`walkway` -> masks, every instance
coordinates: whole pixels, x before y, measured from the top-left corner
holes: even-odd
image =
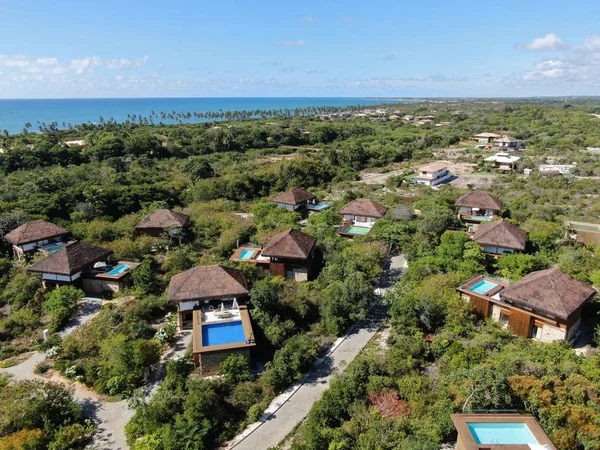
[[[25,380],[56,381],[67,385],[72,388],[74,398],[83,408],[85,416],[90,418],[98,425],[98,430],[90,447],[96,450],[128,450],[124,429],[135,412],[129,408],[126,400],[112,402],[106,400],[101,396],[80,383],[67,381],[63,377],[58,375],[54,378],[43,377],[34,373],[35,366],[46,358],[44,352],[35,352],[28,359],[17,365],[6,369],[0,369],[0,373],[5,373],[17,380]],[[93,298],[84,298],[80,313],[76,318],[71,321],[63,331],[59,333],[63,339],[90,320],[99,312],[102,305],[102,300]],[[179,337],[175,345],[163,358],[163,362],[175,358],[183,356],[191,341],[192,332],[186,332]],[[165,373],[162,367],[155,374],[154,380],[148,387],[148,399],[155,393]]]
[[[254,450],[265,449],[277,445],[284,440],[301,421],[306,417],[313,405],[328,388],[333,373],[343,371],[347,364],[353,361],[375,335],[388,315],[388,306],[379,300],[371,309],[367,318],[360,322],[343,337],[336,342],[329,354],[317,361],[300,383],[273,400],[260,422],[251,425],[241,434],[228,443],[225,448],[240,450]],[[380,288],[375,291],[379,294],[383,294],[399,277],[406,266],[406,261],[403,256],[393,257],[387,268]]]

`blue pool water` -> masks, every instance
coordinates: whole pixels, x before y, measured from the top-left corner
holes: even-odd
[[[486,280],[482,280],[477,283],[469,288],[467,289],[478,294],[484,294],[488,292],[497,286],[497,284],[491,282]]]
[[[254,254],[255,250],[244,249],[240,254],[239,254],[237,259],[248,260],[246,259],[251,259],[252,255]]]
[[[235,321],[233,322],[218,323],[212,324],[207,324],[202,326],[202,346],[210,346],[228,344],[237,343],[246,341],[242,321]]]
[[[317,203],[319,204],[311,205],[310,204],[310,209],[312,209],[318,211],[324,210],[330,207],[331,205],[324,203]]]
[[[117,276],[128,270],[131,266],[127,264],[119,264],[106,273],[107,275],[112,276]]]
[[[538,444],[537,440],[529,428],[526,423],[467,423],[468,427],[473,437],[477,444],[494,444],[515,445]]]
[[[51,244],[43,247],[44,249],[50,253],[55,253],[66,245],[65,243],[58,243],[54,244]]]

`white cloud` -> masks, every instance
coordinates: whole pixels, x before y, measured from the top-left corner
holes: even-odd
[[[307,73],[311,74],[323,74],[327,73],[325,69],[320,68],[318,69],[312,70]]]
[[[309,16],[304,16],[302,20],[305,22],[309,23],[313,23],[317,21],[317,17],[308,15]]]
[[[566,49],[555,57],[543,59],[534,64],[530,69],[522,73],[512,77],[512,81],[517,80],[525,82],[534,82],[538,83],[543,82],[554,84],[585,85],[600,85],[600,36],[588,36],[581,45]]]
[[[300,47],[305,45],[305,44],[304,40],[287,40],[282,42],[284,46],[289,46]]]
[[[536,51],[547,51],[560,50],[566,48],[566,46],[563,42],[557,35],[553,33],[549,33],[542,37],[536,38],[529,43],[525,44],[518,44],[517,47],[525,50]]]

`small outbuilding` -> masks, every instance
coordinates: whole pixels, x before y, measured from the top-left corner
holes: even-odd
[[[497,256],[508,253],[521,252],[525,250],[527,234],[524,230],[513,224],[502,219],[492,222],[479,225],[472,239],[482,247],[485,252]]]
[[[137,232],[156,237],[160,237],[166,234],[173,236],[182,234],[189,221],[190,217],[185,214],[168,209],[157,209],[142,219],[135,227]]]

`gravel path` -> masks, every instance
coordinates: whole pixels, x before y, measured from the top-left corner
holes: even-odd
[[[382,323],[388,316],[388,305],[378,300],[370,310],[367,318],[360,322],[343,337],[336,342],[330,352],[324,357],[317,361],[299,384],[291,388],[273,401],[261,421],[251,425],[241,434],[228,443],[224,448],[240,450],[254,450],[265,449],[277,445],[284,440],[301,421],[306,417],[313,405],[328,388],[333,373],[342,371],[363,349],[375,335],[380,328]],[[381,286],[376,290],[377,294],[383,295],[386,289],[390,288],[401,275],[402,271],[406,268],[406,259],[402,256],[392,257],[390,264],[385,271]]]

